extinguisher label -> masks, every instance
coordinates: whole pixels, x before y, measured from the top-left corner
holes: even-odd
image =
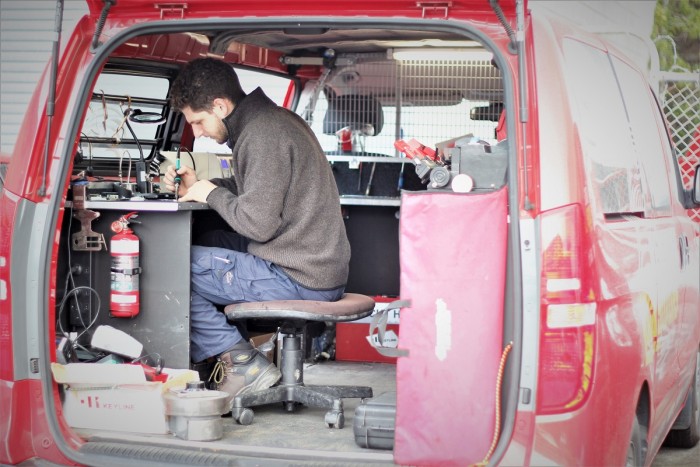
[[[138,295],[131,295],[115,294],[111,294],[111,302],[114,304],[132,304],[137,303]]]
[[[138,270],[139,266],[139,256],[116,256],[112,258],[111,269],[119,271]]]
[[[138,291],[139,289],[139,279],[138,275],[128,275],[117,273],[111,273],[111,291],[125,292]]]
[[[111,250],[112,254],[118,253],[123,254],[139,254],[139,242],[131,240],[115,240],[113,239],[111,243]]]

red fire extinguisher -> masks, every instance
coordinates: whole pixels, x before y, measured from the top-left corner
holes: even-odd
[[[110,241],[111,261],[111,279],[110,312],[111,316],[121,318],[133,318],[140,312],[140,305],[139,278],[141,271],[139,255],[140,251],[139,239],[129,227],[132,218],[138,217],[136,212],[130,212],[111,224],[111,229],[115,234]]]

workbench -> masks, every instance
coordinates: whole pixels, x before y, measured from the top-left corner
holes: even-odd
[[[81,292],[82,319],[71,299],[65,313],[70,312],[69,320],[71,325],[84,326],[86,320],[96,319],[94,326],[109,325],[127,333],[143,344],[144,348],[142,355],[161,356],[166,366],[173,368],[189,368],[190,324],[189,308],[190,302],[190,259],[193,213],[209,209],[206,203],[179,203],[172,200],[153,201],[85,201],[84,208],[101,214],[91,222],[93,231],[103,234],[107,247],[113,234],[110,228],[111,223],[129,212],[136,211],[139,215],[130,226],[140,241],[140,312],[134,318],[113,318],[109,314],[111,254],[106,248],[96,251],[70,251],[68,258],[71,267],[80,269],[74,273],[75,286],[89,286],[95,289],[100,298],[100,306],[98,311],[95,294]],[[68,202],[63,224],[73,233],[80,231],[80,224],[72,215],[72,205]],[[66,276],[68,264],[59,269],[59,280]]]
[[[201,230],[228,227],[205,203],[179,203],[173,200],[121,200],[93,199],[82,202],[84,209],[100,214],[91,221],[92,230],[103,235],[105,246],[98,251],[70,251],[68,255],[60,255],[58,274],[59,290],[64,287],[69,268],[73,268],[74,283],[67,287],[84,286],[93,288],[99,297],[99,310],[96,296],[85,289],[79,294],[81,310],[77,309],[74,299],[67,302],[64,319],[72,326],[85,327],[94,319],[93,329],[100,325],[110,325],[129,334],[144,345],[143,355],[160,356],[169,368],[189,368],[190,326],[190,254],[192,242]],[[398,228],[401,191],[397,179],[403,173],[405,185],[415,188],[417,182],[412,162],[406,158],[347,155],[328,155],[339,188],[340,202],[352,251],[347,291],[372,295],[399,295],[399,267]],[[112,318],[109,311],[111,255],[107,248],[114,233],[110,229],[111,223],[133,210],[139,215],[130,226],[140,241],[140,312],[133,318]],[[81,230],[80,221],[73,217],[73,203],[68,201],[62,232],[76,233]],[[69,243],[66,239],[62,248],[68,248]]]

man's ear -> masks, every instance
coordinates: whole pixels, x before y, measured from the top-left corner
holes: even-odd
[[[212,105],[212,111],[215,115],[221,119],[223,119],[227,116],[233,111],[234,105],[231,101],[225,98],[214,98]]]

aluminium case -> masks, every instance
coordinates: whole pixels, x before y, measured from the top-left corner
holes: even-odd
[[[366,400],[356,407],[353,422],[353,431],[357,445],[364,448],[383,449],[393,449],[394,443],[395,424],[396,416],[396,391],[390,391],[381,394],[374,398]]]

